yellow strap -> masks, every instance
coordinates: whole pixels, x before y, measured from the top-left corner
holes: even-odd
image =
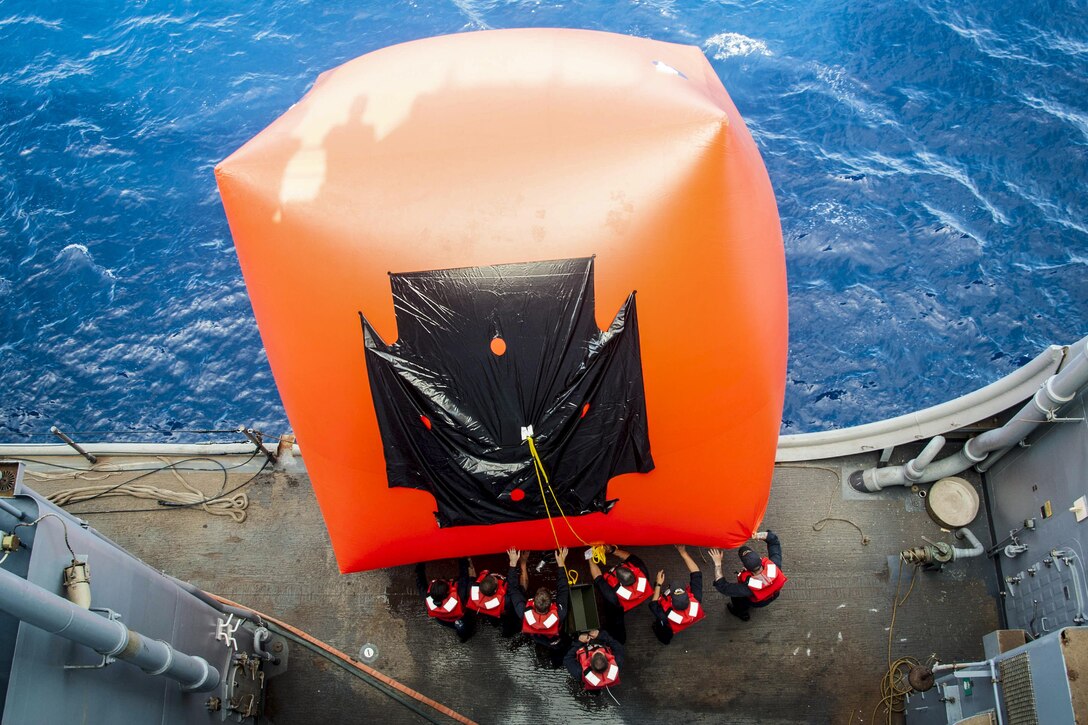
[[[538,473],[538,483],[542,474],[544,482],[548,483],[548,491],[550,492],[560,514],[572,534],[585,546],[591,546],[574,529],[562,508],[557,496],[551,486],[539,454],[535,446],[533,438],[530,435],[527,440],[534,463],[534,467]],[[602,554],[602,559],[597,563],[603,563],[604,559]],[[541,486],[542,496],[544,496],[543,486]],[[548,511],[547,503],[545,500],[546,511]]]
[[[568,527],[582,543],[588,545],[574,530],[567,519],[551,486],[539,454],[536,449],[533,439],[530,435],[527,439],[534,466],[534,470],[540,487],[542,499],[544,503],[546,512],[556,545],[556,550],[562,548],[557,535],[544,488],[544,484],[548,483],[548,489]],[[568,581],[568,585],[572,587],[576,585],[578,580],[578,571],[564,567]],[[600,563],[604,561],[603,546],[594,547],[594,560],[597,561],[598,547],[600,551]]]
[[[540,478],[543,472],[543,468],[538,459],[533,442],[532,437],[527,438],[529,444],[530,450],[533,456],[534,468],[540,489],[546,512],[556,545],[557,551],[560,547],[558,537],[556,532],[544,489],[544,481]],[[546,480],[546,473],[544,473],[544,480]]]

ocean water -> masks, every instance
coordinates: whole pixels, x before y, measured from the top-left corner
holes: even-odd
[[[1088,13],[1083,2],[891,0],[863,3],[761,0],[588,2],[208,2],[4,0],[0,13],[0,441],[45,441],[53,423],[86,439],[177,440],[192,430],[254,426],[275,434],[288,428],[257,331],[213,178],[213,167],[300,98],[321,71],[385,45],[438,34],[507,27],[556,26],[605,30],[700,46],[710,60],[755,135],[776,190],[786,244],[791,312],[790,354],[782,432],[793,433],[859,424],[937,403],[997,380],[1054,343],[1069,343],[1088,333]]]

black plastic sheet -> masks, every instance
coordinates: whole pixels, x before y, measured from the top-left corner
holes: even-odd
[[[594,317],[592,257],[390,275],[399,339],[391,345],[385,343],[361,314],[369,380],[384,448],[389,486],[429,490],[436,499],[439,526],[500,523],[544,518],[547,513],[523,428],[532,427],[533,439],[562,511],[568,515],[607,511],[614,502],[606,500],[607,481],[615,475],[652,470],[642,375],[635,296],[632,292],[606,331],[598,330]],[[544,484],[551,516],[560,512]]]

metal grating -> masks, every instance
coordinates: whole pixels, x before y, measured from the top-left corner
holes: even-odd
[[[999,666],[1009,725],[1039,725],[1036,707],[1034,688],[1031,675],[1029,654],[1026,652],[999,662]]]
[[[14,461],[0,461],[0,497],[9,498],[14,496],[15,488],[20,478],[20,468],[22,464]]]

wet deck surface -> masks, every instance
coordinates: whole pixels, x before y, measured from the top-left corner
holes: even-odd
[[[308,478],[302,473],[262,473],[249,488],[250,505],[245,523],[192,510],[148,513],[106,513],[87,516],[93,526],[152,565],[196,585],[282,619],[354,656],[368,641],[380,650],[374,667],[480,723],[637,722],[824,723],[870,722],[888,660],[888,634],[897,572],[889,572],[889,557],[929,539],[952,541],[926,514],[923,500],[905,488],[866,497],[843,488],[844,474],[876,457],[778,467],[764,524],[781,535],[785,570],[790,579],[779,600],[743,623],[725,612],[726,599],[712,589],[713,568],[703,548],[690,550],[704,571],[707,618],[663,647],[652,634],[645,605],[628,614],[627,664],[614,696],[580,694],[565,670],[550,670],[521,636],[505,640],[495,628],[483,626],[467,644],[460,645],[452,632],[428,621],[415,590],[411,566],[340,576]],[[936,655],[944,661],[982,657],[982,635],[998,627],[994,574],[989,558],[982,557],[954,563],[939,574],[919,572],[910,596],[896,616],[891,657]],[[271,682],[272,714],[276,723],[422,722],[418,716],[322,660],[294,648],[289,673]],[[683,564],[673,548],[633,548],[653,570],[665,568],[671,581],[683,576]],[[148,502],[109,498],[93,502],[94,508],[145,508]],[[860,533],[846,523],[831,520],[817,533],[812,524],[827,515],[852,519],[872,541],[862,546]],[[213,492],[220,483],[214,474],[186,473],[186,478]],[[42,494],[73,485],[73,481],[40,481],[27,479]],[[172,474],[163,472],[142,482],[179,489]],[[984,511],[971,527],[985,545],[990,539]],[[505,556],[476,558],[477,568],[505,568]],[[429,574],[455,574],[455,563],[432,563]],[[529,584],[554,582],[554,568],[547,568]],[[583,582],[589,577],[579,552],[572,552]],[[734,552],[726,555],[726,574],[738,568]],[[228,486],[243,482],[251,474],[235,473]],[[900,592],[906,593],[912,570],[904,572]],[[73,514],[93,507],[72,505]]]

